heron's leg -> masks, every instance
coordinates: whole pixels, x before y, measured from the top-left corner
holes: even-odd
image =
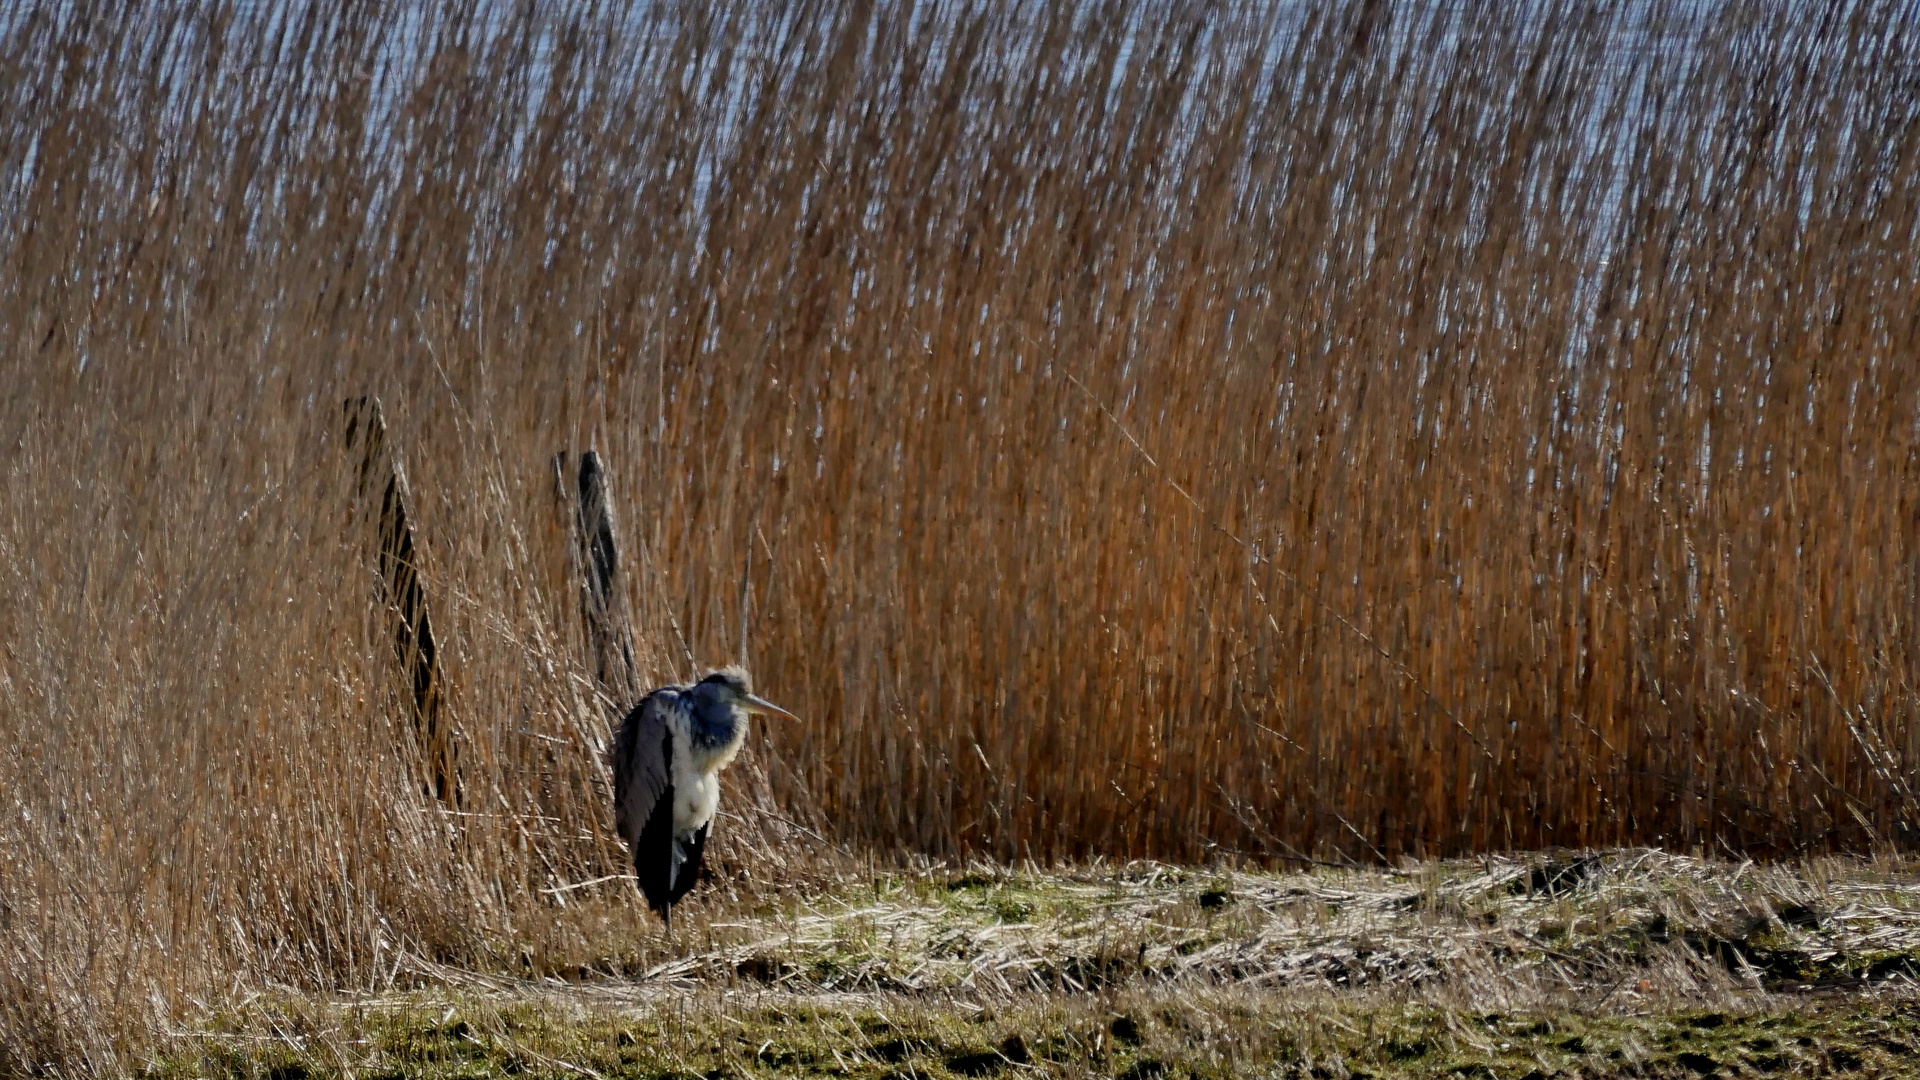
[[[670,945],[673,941],[673,933],[671,916],[672,904],[668,903],[663,909],[663,917],[665,921],[666,935]]]

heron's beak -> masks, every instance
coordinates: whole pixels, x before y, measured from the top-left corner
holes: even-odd
[[[748,694],[741,699],[741,706],[751,713],[777,715],[796,720],[800,719],[790,712],[756,695]]]

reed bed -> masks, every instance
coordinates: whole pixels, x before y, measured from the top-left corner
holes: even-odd
[[[756,727],[717,841],[721,874],[740,897],[872,856],[1380,861],[1528,847],[1648,844],[1782,857],[1914,842],[1920,401],[1920,18],[1913,4],[1474,3],[929,5],[385,6],[0,5],[0,798],[0,1071],[109,1071],[174,1011],[255,985],[364,986],[394,980],[401,955],[454,964],[508,963],[529,934],[597,935],[547,890],[619,871],[599,762],[609,718],[588,677],[551,456],[595,447],[610,467],[641,669],[656,681],[736,658],[805,723]],[[423,794],[340,406],[376,395],[411,499],[463,797],[453,808]]]

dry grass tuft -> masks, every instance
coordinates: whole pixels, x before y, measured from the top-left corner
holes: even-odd
[[[323,2],[288,6],[16,4],[0,8],[0,807],[0,1071],[114,1072],[180,1010],[265,987],[385,987],[412,961],[511,970],[524,951],[606,955],[630,912],[542,891],[618,870],[598,761],[607,721],[591,692],[548,461],[593,446],[611,466],[643,673],[658,680],[733,657],[808,724],[757,730],[718,843],[728,887],[749,899],[855,864],[854,852],[980,859],[1367,860],[1534,847],[1648,844],[1782,856],[1911,844],[1916,823],[1920,309],[1912,276],[1920,222],[1919,25],[1908,2],[1775,5],[1351,3],[1309,10],[1118,3],[920,8],[862,4],[410,9]],[[342,426],[342,401],[377,395],[411,494],[463,799],[454,811],[424,797]]]

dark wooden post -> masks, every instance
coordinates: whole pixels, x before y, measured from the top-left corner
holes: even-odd
[[[620,570],[616,535],[604,468],[596,452],[590,450],[578,456],[577,471],[569,468],[571,454],[557,453],[554,462],[557,490],[571,524],[570,562],[580,589],[580,604],[586,638],[588,660],[609,715],[617,720],[640,695],[628,608],[619,577]]]
[[[387,431],[377,398],[357,397],[345,402],[346,445],[350,454],[358,452],[358,497],[362,509],[378,504],[379,586],[375,602],[388,608],[392,619],[396,659],[410,690],[410,711],[425,773],[420,780],[425,791],[450,806],[457,806],[460,794],[452,741],[443,714],[435,639],[429,615],[426,592],[419,576],[413,527],[407,511],[403,477],[387,446]]]

